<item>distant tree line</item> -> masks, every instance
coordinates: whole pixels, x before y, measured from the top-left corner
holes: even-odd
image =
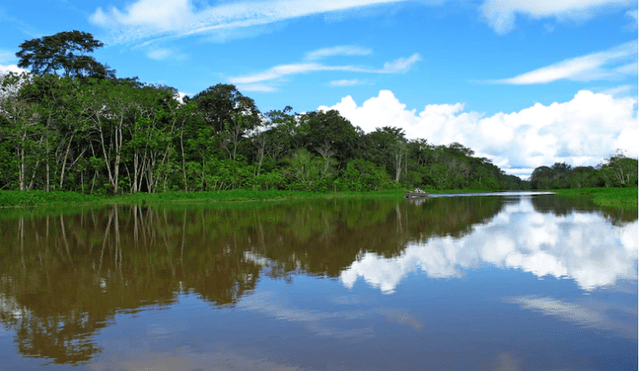
[[[237,189],[279,189],[316,191],[371,190],[402,188],[460,189],[465,188],[492,190],[529,188],[529,183],[504,172],[485,158],[474,157],[474,151],[459,144],[433,145],[422,139],[407,139],[401,128],[383,127],[367,134],[334,111],[297,114],[289,107],[264,113],[260,112],[252,99],[240,93],[233,85],[219,83],[191,97],[179,98],[175,88],[143,83],[136,78],[117,78],[115,71],[86,55],[103,45],[90,34],[72,31],[27,41],[20,45],[19,66],[31,70],[31,74],[8,74],[0,77],[0,189],[40,190],[66,190],[95,194],[111,194],[176,190],[195,191]],[[546,188],[537,181],[536,188]]]
[[[535,169],[532,174],[530,180],[532,189],[551,189],[574,188],[603,187],[638,187],[638,160],[626,157],[622,152],[618,151],[608,159],[596,167],[584,166],[572,167],[565,163],[555,163],[552,167],[545,166],[541,166]]]

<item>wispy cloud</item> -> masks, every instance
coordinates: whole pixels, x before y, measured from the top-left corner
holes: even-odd
[[[350,80],[348,79],[344,79],[340,80],[337,80],[329,82],[331,86],[349,86],[362,85],[367,84],[367,81],[355,79]]]
[[[159,60],[173,59],[182,60],[187,59],[187,55],[183,53],[178,52],[170,48],[164,48],[161,47],[157,48],[152,48],[147,51],[147,56],[152,59]]]
[[[383,68],[379,69],[349,65],[330,65],[314,62],[305,62],[280,65],[272,67],[262,72],[240,76],[230,77],[229,82],[246,86],[251,88],[251,84],[264,83],[268,81],[280,80],[286,76],[302,74],[321,71],[340,71],[377,74],[385,74],[402,73],[406,72],[416,63],[421,59],[420,54],[416,53],[407,58],[400,58],[390,62],[384,63]],[[334,55],[340,50],[356,50],[354,49],[339,49],[343,47],[321,49],[322,53],[312,52],[307,54],[307,58],[311,54],[327,56]],[[275,91],[276,89],[267,85],[253,85],[262,91]],[[332,85],[344,84],[342,86],[349,84],[355,85],[358,80],[341,80]]]
[[[352,66],[331,66],[315,63],[299,63],[293,64],[280,65],[270,68],[266,71],[248,75],[229,78],[229,81],[234,84],[247,84],[261,82],[278,79],[289,75],[302,74],[317,71],[357,71],[362,72],[365,70]]]
[[[237,84],[237,88],[242,91],[261,92],[274,92],[278,90],[275,87],[264,84]]]
[[[507,299],[508,302],[520,305],[522,308],[540,312],[546,315],[553,316],[565,321],[572,322],[585,327],[614,332],[618,335],[626,338],[637,339],[637,326],[635,329],[629,325],[633,322],[633,317],[637,317],[637,312],[633,308],[617,308],[618,312],[616,317],[611,317],[606,313],[607,305],[600,303],[592,303],[586,300],[584,304],[591,304],[591,308],[580,304],[566,302],[549,297],[524,296]],[[626,312],[618,310],[620,309],[626,309]]]
[[[139,0],[126,6],[124,10],[113,7],[105,10],[99,6],[90,17],[91,22],[112,32],[112,43],[125,43],[160,37],[181,37],[227,29],[264,25],[296,18],[369,6],[400,2],[406,0],[310,0],[306,1],[290,0],[251,1],[229,2],[214,6],[202,6],[200,2],[189,0]]]
[[[349,56],[356,55],[362,56],[371,54],[372,50],[368,48],[358,46],[348,45],[339,46],[324,48],[316,50],[309,52],[305,55],[305,60],[315,60],[322,59],[333,56],[341,55],[345,55]]]
[[[495,81],[494,82],[518,85],[546,83],[562,79],[578,81],[587,81],[607,79],[611,79],[625,75],[637,74],[637,63],[638,41],[634,40],[608,50],[594,53],[579,57],[569,59],[510,78]]]
[[[488,22],[491,27],[499,34],[505,34],[512,30],[515,26],[516,14],[526,15],[531,18],[536,19],[547,18],[552,17],[559,21],[570,20],[580,20],[589,19],[593,17],[600,11],[607,8],[627,8],[635,4],[634,0],[576,0],[554,1],[526,0],[486,0],[480,7],[481,14]]]
[[[152,59],[160,60],[165,59],[171,55],[171,51],[169,49],[161,48],[160,49],[156,49],[150,50],[147,54],[148,57]]]
[[[385,63],[383,69],[379,72],[384,73],[396,73],[405,72],[409,70],[415,63],[421,60],[421,56],[417,53],[416,53],[411,56],[407,58],[400,58],[393,61]]]

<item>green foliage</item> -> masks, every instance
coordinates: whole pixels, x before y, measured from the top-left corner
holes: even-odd
[[[240,93],[233,84],[217,84],[179,103],[172,87],[145,84],[135,79],[117,79],[86,55],[103,45],[89,34],[73,31],[26,41],[18,55],[23,66],[32,68],[34,75],[5,75],[0,83],[0,190],[20,190],[69,191],[101,196],[174,191],[201,192],[244,189],[253,190],[281,190],[322,192],[367,191],[418,187],[439,190],[472,188],[484,191],[605,186],[614,187],[637,186],[637,161],[617,153],[596,169],[589,167],[572,168],[564,162],[535,169],[529,182],[507,175],[485,158],[474,157],[474,151],[458,143],[436,146],[423,139],[408,140],[401,128],[386,126],[367,134],[334,111],[295,114],[290,107],[261,114],[252,99]]]
[[[47,36],[26,41],[19,45],[21,49],[16,55],[19,59],[18,67],[31,68],[32,74],[39,75],[55,73],[60,70],[64,70],[64,76],[81,77],[97,77],[101,78],[114,77],[115,72],[106,66],[99,63],[92,57],[85,55],[104,45],[103,43],[97,40],[89,33],[74,30],[70,32],[60,32],[51,36]]]
[[[559,189],[555,191],[558,195],[573,196],[585,196],[591,198],[597,204],[603,206],[621,207],[628,209],[637,209],[638,205],[638,187],[613,188],[604,188],[600,187],[576,189]]]
[[[565,163],[556,163],[551,167],[545,166],[541,166],[535,169],[531,176],[531,187],[534,189],[562,189],[571,188],[608,187],[638,187],[638,159],[627,158],[622,152],[617,152],[597,168],[582,166],[573,168],[569,165]]]

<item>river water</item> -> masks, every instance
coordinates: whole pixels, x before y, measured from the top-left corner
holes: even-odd
[[[0,357],[2,370],[416,370],[638,370],[638,213],[613,209],[601,209],[587,200],[518,193],[491,197],[450,197],[418,199],[341,199],[279,202],[111,207],[39,211],[0,210]]]

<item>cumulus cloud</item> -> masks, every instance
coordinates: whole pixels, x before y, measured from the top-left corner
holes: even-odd
[[[550,18],[554,18],[558,21],[571,20],[583,20],[592,18],[601,10],[607,8],[627,8],[635,3],[633,0],[567,0],[563,1],[531,0],[486,0],[480,7],[481,14],[488,22],[491,27],[499,34],[505,34],[512,30],[515,26],[516,14],[524,15],[534,19]]]
[[[576,81],[587,81],[607,79],[613,79],[629,75],[637,74],[638,68],[637,63],[638,45],[638,41],[634,40],[608,50],[565,60],[558,63],[519,75],[512,78],[497,80],[496,82],[516,85],[546,83],[562,79],[566,79]]]
[[[518,112],[506,113],[501,112],[488,117],[478,112],[465,112],[463,103],[426,105],[422,111],[410,110],[388,90],[382,90],[377,97],[370,98],[359,107],[350,95],[345,97],[338,103],[330,107],[320,105],[319,110],[336,109],[355,126],[359,126],[366,132],[374,131],[377,127],[392,126],[404,129],[408,139],[423,138],[436,145],[444,145],[457,142],[474,150],[477,156],[489,158],[492,162],[509,173],[525,176],[525,171],[544,165],[549,166],[556,162],[566,162],[573,166],[595,166],[617,149],[621,149],[634,158],[638,156],[638,125],[635,99],[628,97],[615,98],[611,95],[583,90],[578,92],[571,101],[546,106],[539,103]]]
[[[420,271],[432,278],[453,278],[462,276],[464,270],[488,264],[504,269],[519,269],[541,277],[572,278],[582,290],[589,291],[616,284],[619,280],[637,280],[638,236],[638,220],[623,226],[615,226],[599,213],[574,213],[562,216],[536,213],[530,199],[522,198],[519,203],[507,205],[502,211],[486,224],[474,226],[472,232],[458,239],[450,236],[430,238],[425,241],[410,243],[399,256],[388,258],[372,253],[366,253],[342,272],[340,278],[343,284],[350,289],[361,276],[368,284],[390,295],[403,279],[412,272]]]
[[[123,43],[158,37],[182,37],[190,35],[213,32],[220,30],[250,27],[270,24],[290,19],[352,9],[362,7],[399,2],[404,0],[314,0],[307,1],[283,0],[225,2],[211,7],[192,0],[139,0],[126,6],[123,11],[113,6],[105,10],[99,6],[90,17],[90,21],[113,32],[113,42]]]
[[[13,62],[17,59],[15,53],[11,51],[5,50],[0,50],[0,75],[10,72],[19,73],[26,72],[28,71],[19,67],[15,64],[8,64]]]
[[[18,73],[29,72],[26,70],[21,68],[14,64],[10,65],[0,65],[0,75],[3,75],[10,72]]]

